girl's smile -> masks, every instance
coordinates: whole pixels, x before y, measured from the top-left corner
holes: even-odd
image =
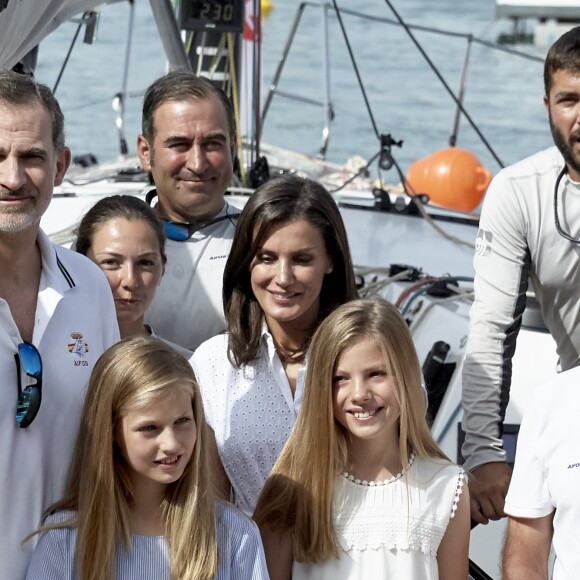
[[[342,351],[338,359],[333,378],[333,407],[335,419],[355,438],[361,441],[379,441],[381,445],[391,445],[397,446],[400,409],[395,390],[395,380],[387,366],[383,352],[375,340],[367,336],[363,336]]]

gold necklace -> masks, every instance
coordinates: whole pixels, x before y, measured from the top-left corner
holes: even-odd
[[[295,349],[291,349],[287,348],[280,344],[275,341],[274,342],[275,349],[280,359],[284,363],[299,363],[303,361],[305,356],[305,346]]]

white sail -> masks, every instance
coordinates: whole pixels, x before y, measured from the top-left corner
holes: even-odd
[[[83,12],[103,4],[103,0],[0,0],[0,36],[2,40],[0,44],[0,68],[9,69],[15,65],[50,33],[65,21]]]

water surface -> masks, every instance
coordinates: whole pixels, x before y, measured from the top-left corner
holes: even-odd
[[[448,145],[456,107],[402,28],[345,15],[344,21],[368,95],[379,133],[389,133],[405,142],[402,149],[394,151],[404,171],[413,160]],[[552,144],[543,106],[542,64],[473,45],[464,105],[505,165]],[[123,2],[103,8],[97,41],[94,45],[77,44],[57,92],[67,118],[67,138],[74,154],[93,152],[101,160],[115,158],[120,153],[111,98],[121,90],[129,10],[129,4]],[[355,153],[370,158],[379,147],[354,74],[335,15],[329,21],[331,52],[331,93],[335,112],[327,158],[341,163]],[[394,6],[406,22],[464,33],[494,41],[507,24],[494,21],[495,0],[404,0],[395,0]],[[137,0],[129,82],[130,97],[126,118],[126,132],[130,150],[135,152],[135,140],[139,132],[142,92],[165,68],[163,51],[156,33],[148,1]],[[279,88],[294,91],[315,98],[322,98],[321,9],[308,7],[306,11]],[[320,145],[323,120],[320,108],[276,97],[272,105],[264,131],[264,141],[315,154]],[[267,89],[299,4],[293,0],[272,0],[273,9],[263,26],[263,86]],[[458,90],[466,45],[465,40],[418,31],[414,34],[454,91]],[[65,23],[41,47],[37,78],[53,86],[77,25]],[[462,120],[457,145],[473,150],[494,174],[499,168],[466,121]],[[385,18],[395,18],[384,0],[338,0],[338,6]],[[543,57],[546,51],[521,46],[527,52]],[[387,174],[386,180],[397,181],[396,175]]]

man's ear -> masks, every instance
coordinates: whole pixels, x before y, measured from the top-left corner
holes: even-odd
[[[70,165],[71,161],[71,150],[67,147],[65,147],[60,150],[56,150],[56,168],[53,185],[57,186],[61,184],[68,169]]]
[[[144,170],[149,172],[151,169],[151,151],[150,146],[147,140],[143,135],[139,135],[137,139],[137,151],[139,158]]]
[[[237,133],[233,132],[230,138],[231,155],[232,161],[234,160],[238,152],[237,149]]]

